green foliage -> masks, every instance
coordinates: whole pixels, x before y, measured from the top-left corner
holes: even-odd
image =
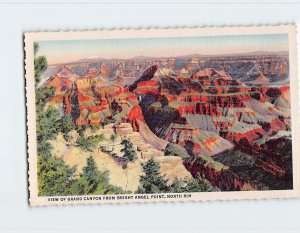
[[[74,180],[70,187],[67,191],[67,195],[84,195],[88,194],[90,189],[89,184],[89,183],[85,178],[81,177],[77,178],[79,179]]]
[[[107,194],[121,194],[126,192],[120,188],[109,184],[109,171],[100,172],[97,167],[94,160],[91,156],[87,159],[87,166],[83,170],[83,174],[79,178],[75,178],[76,167],[70,167],[66,165],[62,159],[52,157],[38,156],[38,183],[39,195],[43,196],[66,195],[87,195],[92,194],[96,195]]]
[[[59,128],[57,122],[59,115],[58,110],[51,106],[46,110],[46,111],[38,113],[37,116],[37,123],[36,127],[37,137],[38,142],[42,142],[47,140],[54,139],[59,131]]]
[[[59,130],[58,120],[59,116],[58,110],[53,107],[49,107],[44,111],[44,107],[47,99],[54,95],[54,90],[49,88],[37,88],[36,91],[36,117],[37,115],[36,124],[37,142],[38,162],[37,166],[38,184],[39,195],[43,196],[60,195],[67,195],[74,181],[75,175],[76,167],[70,168],[72,167],[67,166],[61,158],[56,158],[51,156],[51,146],[47,140],[55,139]]]
[[[89,192],[93,193],[96,189],[101,180],[101,178],[105,181],[108,182],[107,174],[106,173],[102,173],[102,174],[99,172],[94,160],[94,159],[91,155],[87,160],[87,165],[88,166],[84,167],[82,177],[86,179],[88,182],[90,188]],[[104,177],[100,177],[103,175]]]
[[[199,175],[197,175],[197,177],[192,179],[184,180],[176,180],[171,184],[169,188],[169,192],[173,193],[177,193],[188,192],[186,193],[193,192],[208,192],[215,191],[215,189],[208,180],[204,179]]]
[[[87,160],[87,165],[83,170],[82,178],[86,179],[87,180],[89,185],[89,189],[88,194],[95,194],[99,195],[104,194],[113,194],[124,193],[124,192],[121,188],[113,186],[109,184],[109,173],[108,171],[102,172],[99,171],[92,156],[90,156]]]
[[[39,44],[36,42],[34,42],[34,55],[36,55],[39,49]]]
[[[199,175],[196,178],[189,180],[185,188],[184,192],[209,192],[216,191],[216,190],[208,180],[203,178]]]
[[[100,141],[103,140],[104,136],[105,135],[97,135],[93,136],[85,137],[83,136],[79,136],[76,141],[80,148],[86,151],[92,152]]]
[[[72,120],[71,115],[67,113],[65,113],[64,116],[63,116],[59,119],[57,123],[58,127],[63,134],[65,139],[68,141],[68,134],[70,131],[75,129],[75,125],[73,121]]]
[[[36,86],[40,81],[40,77],[43,72],[47,70],[47,66],[48,66],[46,57],[44,56],[39,56],[34,59],[34,70],[35,82]]]
[[[48,99],[54,96],[55,92],[55,90],[52,86],[52,88],[45,87],[41,87],[36,89],[36,112],[39,113],[43,111],[43,109],[45,106]]]
[[[100,129],[101,128],[100,124],[92,124],[91,127],[92,130],[95,131]]]
[[[121,145],[123,145],[123,147],[120,151],[124,153],[124,156],[122,156],[128,160],[128,161],[133,162],[137,159],[137,155],[135,149],[134,150],[133,145],[128,139],[127,141],[126,139],[121,142]]]
[[[116,194],[122,194],[126,193],[120,188],[109,184],[109,172],[107,171],[103,172],[99,171],[97,167],[93,157],[91,155],[87,160],[87,165],[83,169],[83,173],[78,179],[74,180],[67,193],[67,195],[87,195],[91,194],[95,195]]]
[[[167,180],[160,174],[160,168],[159,163],[155,162],[153,158],[151,158],[144,164],[143,165],[143,169],[144,173],[140,178],[140,186],[138,192],[139,193],[155,193],[168,192],[169,188],[167,184]]]
[[[43,72],[47,70],[48,65],[47,60],[45,56],[42,56],[36,57],[36,55],[39,49],[39,45],[38,42],[34,42],[33,46],[34,48],[34,71],[35,83],[36,87],[37,85],[40,81],[40,77]]]
[[[50,157],[51,155],[51,151],[52,147],[51,147],[50,143],[44,140],[45,141],[38,141],[37,146],[37,148],[38,156],[42,156],[46,159]]]
[[[137,193],[172,193],[195,192],[205,192],[218,191],[211,184],[208,180],[204,179],[198,174],[196,178],[183,180],[177,180],[173,181],[169,186],[168,181],[161,175],[159,169],[160,169],[159,165],[152,157],[147,163],[143,165],[143,169],[144,173],[140,178],[140,185]]]
[[[59,113],[57,109],[51,106],[44,110],[48,99],[54,96],[55,92],[55,88],[38,87],[40,88],[36,88],[36,118],[37,148],[37,156],[38,194],[42,196],[65,195],[105,194],[112,194],[125,193],[122,189],[109,184],[109,176],[108,172],[99,172],[94,160],[92,157],[88,157],[87,166],[83,169],[83,173],[79,178],[75,176],[76,171],[76,167],[71,167],[65,164],[62,158],[56,158],[51,155],[51,146],[48,141],[56,138],[58,133],[61,132],[66,136],[72,129],[77,129],[72,120],[70,115],[68,113],[59,119]],[[98,136],[91,136],[87,138],[79,137],[78,140],[81,147],[87,150],[92,150],[100,140],[104,139],[104,135],[100,135]],[[34,61],[35,77],[36,86],[40,80],[40,76],[47,68],[47,59],[44,57],[36,57]],[[34,53],[35,56],[39,48],[39,44],[34,42]],[[86,129],[83,126],[81,133]]]
[[[75,129],[79,134],[80,135],[82,136],[84,131],[85,131],[87,127],[83,125],[77,125],[76,124]]]
[[[76,167],[71,168],[65,164],[63,160],[59,158],[55,158],[51,156],[47,156],[39,155],[38,158],[38,185],[39,195],[45,196],[62,195],[66,195],[70,186],[71,186],[74,179],[75,171],[76,171]]]
[[[96,190],[93,194],[96,195],[108,195],[119,194],[123,194],[130,193],[125,191],[121,188],[116,186],[111,185],[108,183],[99,183],[99,184]]]

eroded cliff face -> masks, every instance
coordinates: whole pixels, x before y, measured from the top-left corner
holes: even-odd
[[[185,160],[185,164],[186,168],[190,171],[193,177],[197,177],[199,174],[209,180],[213,186],[217,187],[223,191],[239,191],[256,190],[261,188],[253,182],[253,183],[242,178],[233,173],[228,166],[226,166],[221,163],[216,161],[211,158],[201,154],[200,152],[193,157]]]
[[[131,92],[135,90],[140,82],[143,82],[151,80],[153,77],[158,68],[157,64],[152,66],[148,67],[144,72],[142,76],[138,79],[131,85],[129,87],[129,91],[131,91]]]
[[[63,77],[48,80],[47,85],[56,87],[61,99],[56,97],[56,101],[62,101],[66,112],[71,114],[77,125],[99,124],[111,119],[117,122],[129,122],[135,131],[140,131],[140,122],[149,127],[151,132],[166,141],[174,143],[184,147],[190,140],[193,144],[193,153],[200,152],[210,156],[228,149],[237,144],[244,138],[251,142],[275,133],[286,128],[289,117],[284,111],[289,105],[289,91],[288,87],[274,88],[268,88],[262,85],[256,88],[246,86],[241,82],[233,79],[226,73],[210,68],[198,71],[189,78],[176,77],[176,73],[167,70],[163,70],[154,65],[146,69],[141,77],[134,82],[128,89],[114,84],[109,86],[97,85],[97,80],[83,78],[74,82]],[[188,124],[194,129],[184,129]],[[182,127],[183,129],[175,129],[177,127]],[[62,92],[62,88],[66,89]]]
[[[229,149],[232,144],[237,144],[244,138],[251,142],[253,142],[267,135],[274,134],[287,128],[288,116],[270,101],[270,97],[274,91],[268,89],[263,86],[256,88],[244,85],[243,83],[232,79],[229,75],[224,72],[219,72],[213,69],[205,69],[193,74],[187,82],[181,77],[177,79],[172,77],[174,85],[165,86],[161,85],[161,92],[158,94],[150,89],[148,95],[143,95],[142,103],[146,102],[147,104],[142,105],[143,114],[146,115],[145,121],[154,133],[168,141],[184,146],[188,140],[192,141],[194,148],[194,153],[199,152],[211,156],[223,150]],[[170,122],[167,120],[162,122],[155,120],[156,116],[169,115]],[[283,95],[278,94],[275,97],[279,106],[285,106],[285,101],[279,98]],[[215,134],[206,141],[205,135],[199,138],[192,136],[197,134],[208,135],[208,131]],[[216,149],[209,149],[205,146],[207,141],[214,142]],[[156,75],[155,80],[163,84],[163,80],[167,80],[165,76]],[[202,89],[199,94],[197,85],[193,88],[191,81],[201,85]],[[169,114],[177,111],[179,114]],[[151,126],[151,121],[157,122]],[[173,94],[180,91],[179,95]],[[191,126],[194,129],[186,129]],[[197,131],[201,133],[190,133]],[[164,112],[168,108],[168,113]],[[153,82],[154,87],[157,83]],[[174,128],[176,124],[177,129]]]
[[[188,151],[191,156],[199,152],[206,155],[211,156],[233,147],[233,145],[228,141],[221,137],[217,134],[212,132],[204,131],[199,130],[199,129],[187,124],[175,123],[171,123],[168,128],[164,132],[162,138],[169,142],[177,144],[183,147]]]

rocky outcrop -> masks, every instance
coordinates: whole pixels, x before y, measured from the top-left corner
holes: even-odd
[[[157,64],[152,66],[147,68],[144,72],[142,76],[131,85],[129,87],[129,91],[133,91],[137,88],[138,84],[139,83],[144,81],[148,81],[153,78],[153,77],[155,73],[158,68]]]
[[[199,130],[199,129],[187,124],[171,123],[168,128],[164,131],[163,138],[167,141],[177,144],[183,147],[192,155],[198,152],[211,156],[233,147],[233,145],[228,141],[221,137],[217,134],[212,132],[204,131]]]
[[[222,78],[224,80],[232,80],[232,79],[229,75],[224,72],[215,70],[216,69],[210,68],[206,68],[206,69],[198,71],[196,74],[192,75],[191,79],[208,80],[214,78]]]
[[[178,145],[174,143],[168,143],[165,149],[165,156],[176,156],[180,157],[184,159],[189,158],[190,156],[184,147]]]
[[[165,179],[167,179],[169,183],[171,183],[176,180],[184,180],[191,179],[192,177],[191,173],[187,170],[183,163],[183,161],[180,157],[172,156],[165,156],[163,157],[158,157],[154,158],[155,161],[159,163],[161,175],[165,177]]]
[[[155,135],[144,122],[140,121],[138,121],[139,127],[139,132],[144,141],[149,144],[154,148],[158,149],[159,150],[164,150],[166,146],[168,143],[167,141],[160,138]]]
[[[57,76],[55,76],[50,78],[42,85],[45,87],[51,87],[55,88],[55,94],[58,95],[63,95],[68,90],[72,87],[72,80],[71,82],[68,78]]]
[[[144,94],[148,93],[159,94],[160,90],[160,86],[158,82],[158,81],[153,80],[149,80],[147,81],[142,81],[137,84],[137,88],[134,91],[134,93],[139,94]]]
[[[144,122],[145,122],[142,111],[139,105],[135,105],[129,112],[128,115],[128,119],[129,119],[132,126],[135,131],[139,131],[139,122],[137,121]]]

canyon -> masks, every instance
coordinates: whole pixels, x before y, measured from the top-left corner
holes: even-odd
[[[96,126],[100,127],[98,134],[113,135],[120,139],[128,138],[133,144],[139,159],[127,168],[132,171],[133,183],[129,189],[136,192],[138,178],[141,174],[141,164],[151,158],[155,158],[161,165],[162,173],[172,180],[195,177],[200,174],[214,186],[223,191],[274,189],[292,189],[292,177],[290,92],[287,54],[279,54],[212,57],[151,58],[118,60],[101,60],[59,65],[50,68],[43,77],[40,86],[55,88],[55,96],[48,101],[48,105],[56,106],[62,114],[69,114],[76,126],[86,128]],[[98,156],[102,167],[101,160],[114,160],[109,153],[95,151],[93,156]],[[115,150],[115,156],[122,157],[120,142]],[[68,152],[65,160],[72,165],[76,165],[73,159],[68,159],[72,155]],[[119,163],[109,168],[123,172]],[[106,146],[112,142],[108,140],[97,147]],[[117,183],[117,177],[112,181]]]

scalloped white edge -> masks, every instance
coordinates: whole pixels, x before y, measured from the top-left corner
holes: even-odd
[[[28,177],[29,189],[29,202],[31,206],[63,205],[70,204],[88,204],[111,203],[127,203],[140,202],[144,203],[163,202],[207,201],[218,200],[264,199],[278,198],[295,198],[300,197],[300,185],[299,180],[300,170],[300,142],[300,134],[299,121],[300,115],[299,106],[300,88],[298,80],[297,63],[297,26],[290,24],[286,25],[250,26],[228,27],[218,27],[166,28],[125,29],[98,30],[90,31],[74,31],[44,32],[28,32],[24,33],[26,96],[27,118]],[[66,40],[99,39],[130,38],[178,37],[195,36],[229,35],[256,34],[277,34],[280,33],[288,33],[289,37],[290,86],[291,90],[291,106],[292,129],[293,177],[293,190],[246,191],[224,192],[213,192],[191,193],[192,198],[165,199],[161,198],[155,199],[111,200],[91,201],[64,201],[60,199],[69,198],[65,196],[58,196],[60,201],[56,202],[48,201],[48,197],[42,196],[38,196],[37,173],[36,131],[35,116],[35,96],[33,54],[33,42],[43,40]],[[85,196],[71,196],[74,197],[87,197]],[[117,197],[119,195],[109,195]],[[120,195],[122,196],[130,196],[131,195]],[[98,195],[103,197],[107,195]]]

